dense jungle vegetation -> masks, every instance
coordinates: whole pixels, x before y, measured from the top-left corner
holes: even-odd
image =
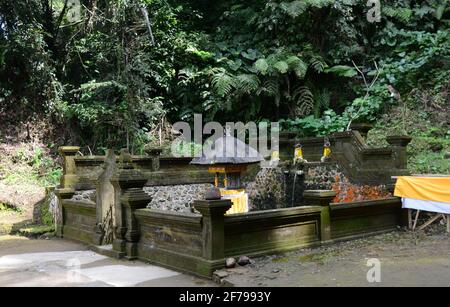
[[[369,144],[382,145],[386,134],[409,134],[415,137],[410,149],[410,163],[413,170],[419,172],[449,172],[448,160],[443,159],[450,147],[449,107],[450,73],[450,6],[446,0],[381,0],[381,22],[368,22],[367,17],[368,8],[366,0],[196,0],[81,0],[81,14],[78,20],[72,14],[74,0],[0,0],[0,143],[14,140],[11,135],[23,133],[22,142],[39,134],[47,149],[52,152],[59,144],[75,144],[84,146],[84,151],[101,152],[107,147],[119,148],[128,146],[135,153],[140,153],[146,144],[160,143],[169,137],[170,125],[179,120],[192,121],[194,113],[202,113],[206,121],[280,121],[284,130],[296,131],[303,136],[325,135],[333,132],[346,130],[351,122],[368,122],[376,124],[369,136]],[[36,155],[34,151],[24,159],[32,161]]]

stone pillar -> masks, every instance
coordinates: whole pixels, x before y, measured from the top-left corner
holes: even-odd
[[[116,166],[116,157],[112,149],[108,149],[106,156],[105,162],[103,165],[103,171],[97,179],[96,182],[96,189],[97,193],[96,198],[96,216],[97,220],[95,229],[94,244],[98,245],[102,245],[104,242],[104,230],[102,229],[102,225],[110,208],[114,205],[114,188],[110,180],[114,173]]]
[[[75,188],[75,184],[77,183],[76,169],[75,158],[76,154],[80,151],[80,147],[74,146],[65,146],[59,148],[59,152],[63,158],[63,174],[60,184],[62,188]]]
[[[160,157],[162,150],[161,148],[157,147],[147,147],[149,148],[145,148],[145,150],[146,154],[150,156],[152,159],[152,171],[158,171],[160,168]]]
[[[56,230],[56,235],[59,237],[63,237],[64,233],[63,232],[65,221],[64,222],[65,215],[63,203],[64,200],[69,199],[75,194],[75,190],[71,188],[59,188],[55,190],[55,195],[57,196],[58,200],[58,205],[59,217],[58,215],[56,222],[55,220]]]
[[[134,214],[135,210],[140,209],[144,209],[151,201],[151,197],[142,190],[146,182],[146,179],[143,183],[141,180],[142,186],[134,188],[127,189],[121,198],[122,205],[125,211],[125,215],[126,231],[125,235],[126,243],[126,258],[130,260],[136,259],[138,257],[137,248],[140,237],[140,232],[137,220]]]
[[[305,204],[310,205],[316,205],[322,207],[321,213],[320,224],[320,235],[322,243],[326,243],[331,242],[331,221],[330,204],[335,197],[336,197],[337,193],[331,190],[306,190],[303,195]]]
[[[133,212],[138,209],[145,208],[151,201],[151,197],[144,192],[142,188],[146,185],[147,180],[141,171],[137,170],[132,162],[131,156],[127,150],[122,150],[116,171],[111,179],[115,192],[115,221],[116,225],[115,238],[113,244],[113,249],[117,254],[118,257],[125,257],[129,259],[135,259],[137,256],[137,245],[140,235],[136,219]]]
[[[412,138],[407,136],[388,136],[387,141],[391,146],[393,153],[394,167],[398,169],[407,169],[407,145],[411,142]]]
[[[373,128],[373,125],[366,123],[353,123],[350,125],[350,129],[356,131],[358,131],[363,138],[366,139],[369,131]]]
[[[203,232],[202,236],[203,238],[203,258],[207,260],[220,260],[225,258],[225,252],[224,254],[225,245],[224,222],[224,215],[232,206],[231,200],[198,200],[194,202],[194,208],[202,214]]]

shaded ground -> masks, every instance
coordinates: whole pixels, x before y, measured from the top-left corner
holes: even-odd
[[[40,213],[36,211],[39,205],[45,198],[45,189],[38,186],[29,184],[17,185],[5,185],[0,180],[0,235],[4,235],[13,233],[24,227],[33,224],[33,218]]]
[[[83,245],[59,239],[43,240],[31,240],[23,237],[9,236],[0,236],[0,286],[39,286],[43,287],[62,286],[87,286],[92,287],[129,286],[165,286],[198,287],[217,286],[213,282],[184,274],[138,261],[134,262],[112,259],[98,254],[89,250]]]
[[[226,270],[229,275],[225,278],[224,282],[239,286],[356,286],[360,287],[371,286],[450,286],[450,236],[446,234],[425,235],[425,233],[395,232],[379,236],[315,249],[307,249],[278,255],[268,256],[252,259],[253,263],[247,266]],[[369,258],[378,258],[381,263],[381,283],[369,283],[366,276],[371,267],[366,266]]]
[[[20,212],[18,212],[11,210],[0,210],[0,235],[4,235],[9,234],[16,231],[23,226],[25,226],[31,224],[31,218],[24,214]]]

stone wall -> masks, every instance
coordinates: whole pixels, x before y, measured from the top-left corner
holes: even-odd
[[[73,196],[72,196],[71,200],[78,201],[90,201],[95,203],[96,201],[96,190],[83,190],[79,191],[75,191]]]
[[[280,168],[261,168],[252,181],[246,184],[246,190],[249,195],[249,207],[250,211],[265,210],[281,208],[286,207],[285,194],[286,183],[283,172]]]
[[[303,199],[302,195],[305,190],[332,190],[338,193],[333,202],[336,203],[345,203],[386,198],[393,197],[387,185],[363,184],[352,183],[341,166],[337,162],[326,163],[314,162],[309,163],[299,164],[294,167],[290,166],[283,166],[275,168],[262,168],[251,178],[247,178],[246,189],[249,195],[249,205],[250,211],[266,210],[282,208],[287,208],[302,205]]]
[[[391,136],[386,139],[390,146],[385,148],[370,148],[358,131],[347,131],[330,135],[328,138],[331,144],[332,153],[331,158],[332,162],[340,165],[350,182],[357,184],[368,185],[393,184],[392,176],[408,175],[407,166],[406,148],[411,138],[404,136]],[[295,145],[299,143],[302,145],[303,149],[304,158],[310,162],[319,162],[323,152],[324,137],[302,139],[296,138],[295,134],[290,134],[286,133],[280,135],[280,157],[282,161],[292,161],[293,159]]]
[[[308,206],[260,211],[226,216],[233,203],[229,200],[195,200],[194,207],[199,214],[188,213],[192,200],[202,198],[202,194],[211,184],[188,183],[167,185],[155,184],[156,188],[148,187],[149,177],[128,153],[123,152],[110,181],[114,188],[114,207],[115,235],[111,249],[97,248],[105,234],[98,222],[99,210],[97,193],[90,190],[75,189],[80,181],[76,172],[67,173],[67,169],[76,166],[76,162],[66,163],[63,183],[73,183],[67,187],[63,185],[55,192],[58,197],[62,216],[57,228],[57,236],[78,240],[89,244],[98,251],[102,251],[119,258],[124,257],[130,260],[139,259],[208,277],[216,270],[224,267],[226,257],[231,256],[275,253],[312,245],[327,244],[336,241],[392,230],[402,223],[401,201],[397,198],[346,204],[329,204],[335,195],[334,191],[304,191],[298,192]],[[321,176],[332,177],[337,172],[333,165],[319,165],[299,167],[284,166],[278,169],[263,169],[255,172],[255,189],[266,189],[255,194],[254,200],[265,196],[276,198],[280,204],[290,204],[281,198],[283,175],[295,173],[302,184],[320,184]],[[181,167],[164,178],[168,180],[183,172]],[[284,194],[292,188],[287,182],[284,187]],[[166,211],[156,210],[152,206],[165,207]],[[91,185],[99,180],[91,180]],[[182,212],[174,212],[176,207]]]
[[[345,173],[341,166],[336,163],[313,163],[304,165],[304,190],[333,190],[338,194],[333,201],[335,203],[346,203],[358,201],[363,201],[379,199],[393,197],[386,185],[368,185],[352,183]]]
[[[151,196],[152,200],[148,206],[149,209],[155,209],[167,211],[184,212],[193,212],[192,204],[195,200],[204,199],[205,192],[213,186],[212,184],[187,184],[183,185],[159,186],[144,187],[144,192]]]

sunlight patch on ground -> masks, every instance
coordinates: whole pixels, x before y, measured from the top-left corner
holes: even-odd
[[[65,252],[58,252],[36,253],[28,253],[12,255],[8,255],[0,257],[0,269],[23,269],[29,266],[36,266],[36,264],[45,264],[50,263],[57,264],[61,266],[66,267],[69,260],[73,259],[77,259],[81,265],[90,263],[108,258],[90,251],[67,251]]]
[[[113,286],[120,287],[124,287],[133,286],[143,282],[161,278],[165,278],[180,275],[180,273],[150,265],[135,267],[131,267],[123,265],[111,265],[109,266],[104,266],[85,269],[81,270],[80,274],[89,278],[95,281],[101,281]]]
[[[0,280],[6,281],[8,285],[22,286],[45,285],[49,286],[90,284],[121,287],[132,286],[148,281],[157,279],[177,276],[182,274],[167,269],[147,264],[138,265],[132,264],[128,265],[116,264],[111,264],[107,265],[103,262],[97,266],[95,262],[104,260],[109,258],[91,251],[66,251],[64,252],[52,252],[26,253],[11,255],[7,255],[0,257]],[[21,273],[27,276],[26,280],[19,282],[15,280],[15,276]],[[89,267],[85,268],[87,264]]]

